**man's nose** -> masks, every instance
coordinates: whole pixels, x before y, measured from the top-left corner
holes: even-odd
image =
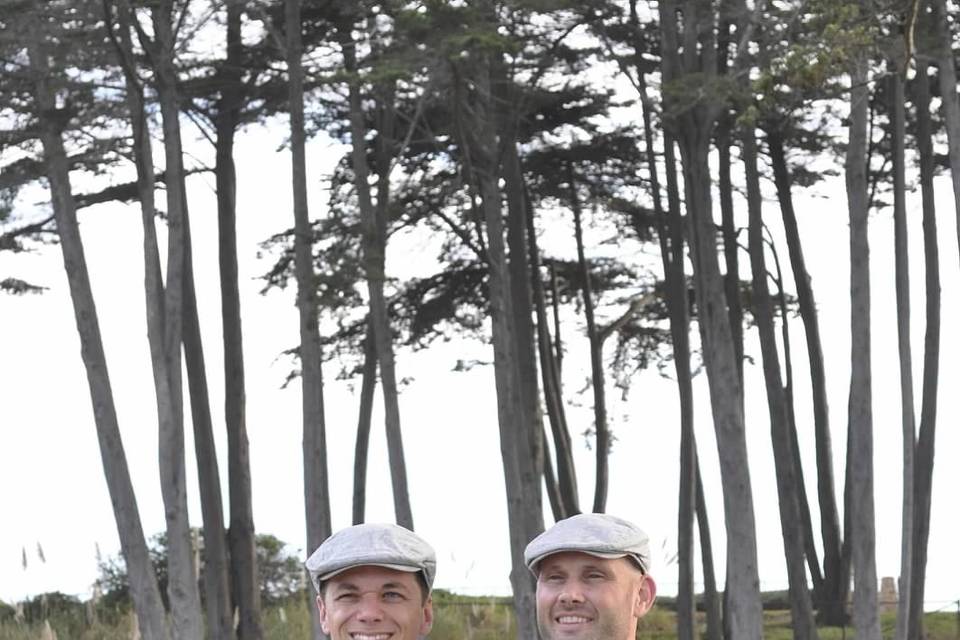
[[[362,622],[380,622],[383,618],[383,612],[380,601],[378,597],[366,597],[361,599],[359,613],[358,611],[357,619]]]
[[[573,582],[566,583],[559,595],[559,599],[562,604],[575,604],[582,603],[584,599],[582,591],[577,583]]]

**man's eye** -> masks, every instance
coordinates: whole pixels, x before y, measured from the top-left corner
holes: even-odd
[[[606,575],[602,573],[598,572],[592,572],[587,575],[587,579],[596,580],[605,579]]]
[[[563,580],[564,576],[561,574],[548,574],[544,576],[544,580],[548,582],[558,582]]]
[[[404,600],[405,596],[402,593],[394,591],[389,591],[384,593],[384,598],[388,600]]]
[[[358,597],[357,594],[351,593],[345,593],[337,596],[335,601],[347,603],[356,601]]]

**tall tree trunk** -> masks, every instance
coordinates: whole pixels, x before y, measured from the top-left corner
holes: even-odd
[[[527,220],[532,214],[528,211],[524,178],[515,140],[514,111],[512,106],[507,114],[501,113],[499,117],[501,159],[500,175],[503,179],[507,206],[507,226],[506,235],[509,254],[512,336],[517,367],[521,431],[526,434],[532,463],[537,470],[543,469],[545,464],[542,415],[539,409],[539,390],[537,371],[530,264],[528,260]],[[502,96],[497,102],[502,105],[516,105],[507,86],[509,82],[504,65],[497,60],[494,66],[496,90],[494,94]],[[535,487],[529,487],[537,492],[536,501],[542,500],[539,480]]]
[[[710,183],[706,139],[702,133],[685,145],[684,172],[691,218],[693,260],[697,297],[698,316],[704,336],[704,358],[706,366],[720,461],[728,544],[727,555],[727,614],[724,620],[730,638],[747,639],[760,638],[762,631],[762,614],[760,606],[755,521],[747,455],[736,360],[725,303],[722,277],[719,270],[715,232],[710,209]]]
[[[413,530],[413,525],[402,440],[393,348],[384,288],[385,272],[386,223],[378,221],[378,214],[385,215],[383,211],[378,212],[373,206],[368,180],[369,172],[365,142],[366,132],[358,72],[355,43],[352,38],[353,20],[349,18],[337,26],[346,70],[349,75],[349,96],[353,169],[362,222],[363,260],[369,298],[370,316],[380,373],[384,402],[388,452],[397,524]]]
[[[556,497],[550,500],[555,520],[564,519],[579,512],[575,470],[571,450],[571,445],[561,393],[556,363],[551,345],[551,339],[547,323],[544,296],[538,273],[534,270],[532,275],[535,309],[537,316],[537,344],[541,375],[543,383],[545,403],[550,424],[556,458],[556,470],[552,479],[547,481],[547,488],[550,493],[552,483],[556,482]],[[545,480],[549,464],[551,473],[553,466],[549,451],[548,440],[544,431],[544,465]]]
[[[192,262],[192,244],[189,223],[188,208],[184,206],[184,235],[183,346],[187,372],[198,475],[204,536],[204,585],[207,598],[207,628],[211,638],[234,638],[233,610],[228,577],[230,570],[227,548],[227,536],[225,531],[219,470],[214,439],[204,355],[202,345]]]
[[[648,93],[642,58],[637,0],[630,0],[630,21],[638,39],[634,51],[638,93],[641,100],[646,162],[649,173],[663,269],[667,292],[666,296],[681,412],[680,476],[678,506],[678,566],[677,631],[679,640],[694,640],[696,633],[695,619],[696,611],[693,562],[694,558],[693,529],[696,507],[696,485],[697,477],[696,450],[693,428],[693,399],[689,341],[689,315],[686,278],[684,271],[683,230],[673,139],[664,133],[664,152],[667,177],[667,194],[669,218],[663,208],[654,142],[652,119],[654,107]]]
[[[741,640],[755,640],[763,636],[757,561],[755,520],[747,455],[738,368],[718,260],[715,227],[712,216],[711,191],[708,156],[713,124],[719,114],[717,104],[704,102],[686,109],[683,114],[671,114],[671,104],[667,103],[666,122],[680,142],[687,199],[698,316],[704,338],[703,347],[719,453],[727,535],[727,612],[724,623],[729,636]],[[664,84],[675,82],[685,74],[703,69],[707,77],[716,73],[716,44],[712,27],[713,11],[702,12],[703,7],[694,0],[684,2],[684,60],[680,61],[675,0],[662,0],[659,4],[663,57]]]
[[[560,302],[558,292],[556,272],[556,267],[555,263],[551,261],[549,265],[551,292],[551,303],[553,315],[554,335],[553,348],[555,352],[556,366],[559,380],[562,372],[563,354],[563,345],[561,335],[561,328],[559,314]]]
[[[322,370],[322,356],[318,324],[318,303],[312,253],[312,229],[309,219],[305,159],[305,130],[303,96],[304,73],[302,65],[301,0],[285,0],[285,18],[288,72],[289,78],[293,198],[295,226],[294,244],[295,272],[298,290],[297,303],[299,314],[302,397],[304,486],[306,520],[307,548],[313,551],[331,534],[329,488],[327,465]],[[325,637],[320,627],[316,607],[311,607],[312,637],[316,640]]]
[[[695,611],[693,539],[693,526],[695,517],[700,535],[701,560],[704,579],[704,602],[706,611],[708,640],[721,640],[723,633],[721,604],[716,585],[711,535],[698,459],[697,447],[694,432],[694,411],[689,336],[690,328],[687,281],[684,266],[684,222],[681,214],[677,166],[674,137],[665,131],[664,154],[668,201],[672,280],[675,320],[671,320],[671,331],[675,348],[676,367],[681,411],[680,477],[678,509],[679,517],[678,537],[684,537],[683,545],[691,554],[685,564],[682,558],[678,558],[678,575],[688,581],[690,605]]]
[[[224,356],[225,421],[228,439],[228,468],[230,511],[229,541],[233,595],[239,614],[237,636],[242,640],[260,640],[263,636],[254,522],[253,518],[249,447],[245,416],[245,384],[242,329],[238,277],[236,229],[236,170],[233,155],[235,134],[239,123],[242,100],[241,74],[243,47],[241,35],[242,0],[229,0],[226,4],[227,20],[226,42],[227,52],[226,64],[221,73],[223,84],[216,119],[216,180],[218,211],[219,257]],[[232,628],[232,608],[229,623]]]
[[[851,460],[854,454],[849,445],[851,424],[849,417],[849,398],[848,400],[847,440],[848,444],[845,456],[845,480],[843,496],[844,506],[844,520],[843,525],[845,534],[843,539],[841,553],[841,572],[848,583],[852,581],[852,569],[853,512],[853,484],[852,480],[853,466]],[[847,588],[848,599],[844,610],[849,612],[849,604],[853,597],[850,591],[854,586],[850,584]],[[849,614],[847,620],[849,621]]]
[[[933,13],[938,43],[935,56],[937,63],[940,88],[942,116],[947,130],[949,162],[952,168],[960,168],[960,100],[957,95],[957,79],[953,48],[954,35],[952,34],[945,0],[932,0]],[[960,240],[960,170],[951,170],[951,175],[957,221],[958,242]]]
[[[377,361],[372,329],[368,324],[366,336],[364,340],[364,353],[357,433],[355,448],[354,469],[354,479],[352,521],[354,525],[364,523],[365,516],[366,478],[373,403],[376,384]]]
[[[555,477],[557,497],[550,499],[556,521],[580,513],[576,473],[572,451],[572,446],[563,401],[559,365],[552,345],[543,284],[540,275],[540,257],[533,217],[534,213],[530,200],[525,191],[524,198],[526,209],[526,235],[534,308],[536,315],[537,347],[546,408],[551,428],[556,458],[556,472]],[[548,470],[549,452],[546,436],[543,441],[545,475]],[[548,493],[554,482],[547,481]]]
[[[707,622],[706,635],[707,640],[723,640],[723,626],[721,598],[718,591],[713,559],[712,542],[703,485],[696,450],[696,443],[693,442],[694,454],[696,516],[701,545],[701,557],[704,580],[704,591],[703,596]]]
[[[723,636],[723,623],[721,601],[716,582],[711,535],[694,431],[692,373],[690,362],[689,329],[689,314],[686,276],[684,272],[684,226],[681,213],[674,138],[665,131],[664,154],[669,217],[670,261],[673,295],[668,298],[668,310],[671,299],[675,301],[676,320],[671,319],[671,331],[675,348],[675,355],[681,409],[681,461],[678,535],[689,539],[682,546],[691,550],[686,566],[677,570],[681,577],[689,575],[690,604],[695,610],[693,578],[693,524],[695,516],[699,534],[704,590],[703,596],[707,622],[706,627],[706,640],[721,640]],[[678,557],[678,565],[683,565],[683,559]],[[679,331],[674,334],[674,321]]]
[[[734,219],[733,190],[731,171],[732,166],[730,137],[731,117],[725,115],[721,117],[716,138],[716,143],[719,154],[719,167],[718,184],[721,215],[721,228],[725,268],[724,285],[728,312],[741,387],[743,386],[743,363],[744,357],[743,334],[743,311],[740,299],[739,253],[738,236]]]
[[[498,186],[498,151],[496,121],[491,102],[491,63],[486,54],[475,61],[473,83],[458,80],[455,97],[458,117],[464,119],[458,126],[461,143],[470,157],[486,227],[488,254],[490,308],[494,354],[494,372],[497,395],[500,447],[504,470],[511,552],[511,581],[519,638],[538,638],[535,608],[535,584],[523,561],[523,551],[526,544],[543,530],[540,483],[542,470],[536,464],[530,448],[531,439],[525,431],[530,425],[523,424],[517,382],[519,374],[513,349],[515,344],[512,334],[511,284],[507,262],[501,207],[501,195]],[[492,4],[483,2],[484,15],[492,15]]]
[[[45,35],[40,31],[39,8],[29,17],[28,53],[46,172],[81,349],[81,356],[85,367],[103,468],[128,576],[130,592],[142,637],[146,640],[168,640],[170,636],[163,604],[155,573],[149,555],[121,438],[93,295],[91,289],[69,176],[69,169],[60,126],[55,122],[56,102],[45,44]],[[131,99],[135,147],[139,147],[138,166],[144,162],[143,145],[149,143],[142,89],[138,86]],[[137,185],[141,193],[149,192],[149,199],[142,204],[144,219],[148,218],[152,229],[153,171]],[[145,290],[156,292],[161,286],[158,262],[146,265]],[[149,304],[159,298],[148,294],[148,325],[162,333],[162,308]],[[145,228],[144,245],[148,256],[151,240],[156,254],[156,237]]]
[[[754,129],[750,128],[743,135],[742,155],[745,166],[749,224],[748,232],[753,282],[753,310],[760,337],[763,369],[768,403],[778,492],[781,524],[788,575],[793,633],[794,640],[811,640],[818,637],[814,621],[812,606],[806,580],[803,530],[796,525],[802,521],[791,441],[788,411],[781,373],[764,250],[762,212],[762,199]]]
[[[678,571],[677,626],[679,640],[692,640],[696,637],[694,573],[694,538],[693,531],[696,503],[697,464],[693,424],[693,397],[689,339],[689,311],[687,305],[687,285],[684,270],[683,235],[676,176],[676,164],[673,158],[673,140],[665,137],[665,153],[667,159],[669,218],[662,208],[659,192],[649,105],[645,103],[643,118],[647,150],[647,161],[654,188],[654,206],[658,224],[658,234],[667,292],[666,296],[680,404],[680,475],[678,509]]]
[[[602,344],[596,325],[594,314],[594,305],[590,275],[585,256],[582,227],[582,214],[573,167],[567,164],[567,175],[574,221],[578,260],[583,282],[582,295],[590,348],[591,374],[594,403],[594,422],[596,438],[596,482],[593,505],[593,512],[602,513],[605,508],[609,479],[608,463],[609,459],[610,437],[608,432],[602,352]]]
[[[543,443],[543,475],[546,494],[555,522],[570,517],[563,502],[563,501],[555,471],[552,456],[549,447],[545,428],[541,422],[541,440]]]
[[[522,473],[531,467],[537,471],[536,483],[524,482],[524,490],[531,493],[526,499],[530,504],[542,502],[542,492],[539,479],[544,469],[544,450],[542,417],[539,408],[539,392],[537,376],[531,283],[531,268],[528,260],[527,219],[533,214],[529,211],[524,175],[517,147],[517,133],[522,112],[514,87],[514,81],[501,54],[489,57],[489,74],[492,103],[490,103],[497,127],[499,174],[502,180],[507,209],[507,224],[506,235],[509,260],[511,337],[516,361],[517,406],[521,434],[526,435],[529,461],[521,461]],[[488,16],[495,17],[491,11]]]
[[[173,1],[163,0],[151,10],[157,47],[155,65],[155,74],[162,117],[167,179],[168,249],[165,306],[166,321],[165,344],[173,410],[173,423],[160,431],[160,463],[161,491],[164,500],[168,546],[168,588],[174,637],[190,639],[203,637],[203,624],[187,508],[184,441],[181,349],[183,332],[184,294],[184,273],[186,257],[186,199],[180,134],[176,71],[174,62]]]
[[[894,246],[898,341],[900,368],[903,468],[902,526],[901,531],[901,571],[899,580],[896,636],[896,640],[906,640],[910,605],[910,586],[912,535],[914,457],[916,443],[912,357],[910,338],[910,307],[909,266],[905,195],[905,100],[901,65],[897,64],[889,79],[890,93],[891,133],[894,185]]]
[[[821,531],[824,553],[823,569],[824,585],[822,594],[815,594],[820,609],[819,616],[823,623],[836,626],[843,625],[846,620],[846,597],[848,586],[847,574],[843,569],[841,546],[842,535],[836,499],[824,362],[816,305],[809,274],[806,269],[791,192],[791,180],[784,152],[782,133],[775,124],[767,130],[767,140],[795,285],[800,313],[804,326],[810,372],[814,422]]]
[[[862,55],[851,63],[851,102],[850,129],[845,171],[850,223],[851,292],[851,376],[849,406],[850,425],[848,447],[852,454],[848,459],[851,466],[852,549],[855,589],[853,607],[854,626],[859,640],[880,640],[880,632],[877,601],[877,583],[875,557],[875,526],[873,480],[873,441],[871,373],[870,296],[869,267],[867,168],[867,110],[868,106],[867,61]]]
[[[715,138],[718,155],[718,185],[721,220],[721,230],[725,268],[724,283],[728,313],[737,361],[741,389],[743,385],[744,348],[743,343],[743,312],[740,293],[739,248],[733,199],[731,136],[735,120],[734,114],[726,111],[718,119]],[[719,27],[717,34],[717,75],[725,75],[729,73],[731,46],[733,41],[731,31],[734,12],[742,12],[744,17],[748,14],[744,3],[724,0],[719,3],[718,16]]]
[[[741,400],[742,390],[737,381],[737,367],[728,318],[725,312],[722,281],[718,266],[716,241],[710,211],[710,185],[706,149],[698,144],[688,150],[689,172],[685,171],[694,205],[694,262],[699,317],[705,339],[705,357],[722,473],[728,544],[727,555],[727,590],[728,606],[725,624],[732,638],[759,638],[761,631],[761,617],[756,549],[756,532]]]
[[[824,582],[819,561],[808,498],[806,490],[795,414],[792,353],[789,324],[789,311],[784,287],[782,270],[776,246],[771,240],[767,240],[767,245],[770,249],[775,264],[775,281],[778,287],[777,297],[781,318],[781,338],[783,345],[785,381],[784,390],[787,412],[789,435],[801,518],[804,546],[807,566],[813,585],[813,605],[815,609],[818,605],[818,598],[824,591]]]
[[[939,262],[933,180],[935,162],[931,137],[930,101],[927,64],[918,59],[916,79],[917,137],[920,156],[920,178],[922,191],[923,231],[925,262],[926,327],[919,440],[916,446],[912,530],[912,555],[909,622],[907,638],[923,638],[923,606],[930,518],[934,456],[940,346],[940,289]]]

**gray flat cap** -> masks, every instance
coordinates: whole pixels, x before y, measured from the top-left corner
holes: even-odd
[[[305,564],[315,588],[319,594],[321,583],[348,569],[359,566],[381,566],[399,571],[422,572],[429,591],[432,587],[436,572],[436,560],[434,550],[427,542],[411,531],[398,525],[368,523],[353,526],[340,530],[325,540],[307,560]]]
[[[649,536],[630,521],[606,514],[579,514],[563,520],[559,521],[528,544],[524,554],[525,563],[532,572],[537,573],[537,564],[548,555],[568,551],[577,551],[603,558],[615,558],[628,557],[635,561],[645,573],[649,567]]]

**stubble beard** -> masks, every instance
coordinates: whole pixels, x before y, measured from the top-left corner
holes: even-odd
[[[550,620],[545,622],[538,619],[538,629],[543,640],[616,640],[629,637],[625,629],[618,629],[617,621],[608,619],[596,619],[589,629],[577,636],[563,635],[555,632],[558,625]]]

